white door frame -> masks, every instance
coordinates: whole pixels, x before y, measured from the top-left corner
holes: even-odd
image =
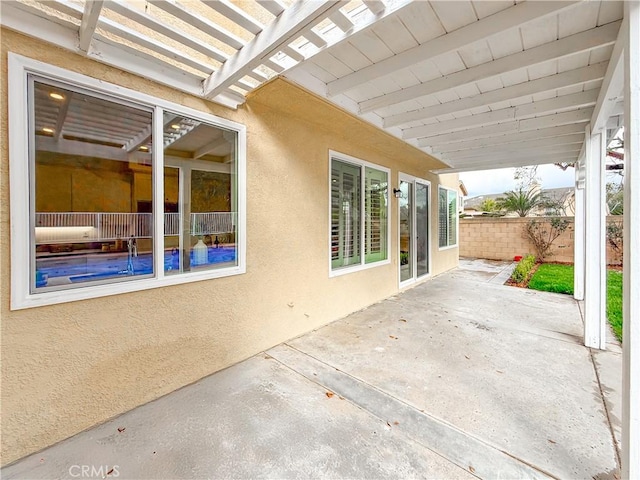
[[[431,246],[432,214],[431,210],[432,202],[432,189],[431,182],[422,178],[406,174],[399,172],[398,181],[398,187],[401,182],[406,182],[412,185],[412,198],[410,215],[411,219],[410,245],[409,246],[412,276],[409,279],[402,281],[401,277],[400,250],[400,202],[397,202],[397,222],[398,242],[396,252],[398,255],[398,274],[399,288],[401,289],[430,277],[432,270],[432,250]],[[428,226],[427,237],[428,273],[418,277],[417,274],[417,228],[416,197],[416,184],[419,183],[428,187],[427,204],[428,219],[427,224]]]

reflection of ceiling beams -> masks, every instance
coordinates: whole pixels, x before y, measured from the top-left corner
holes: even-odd
[[[322,1],[311,2],[299,0],[281,14],[276,21],[272,23],[223,64],[220,69],[208,77],[204,83],[204,96],[211,99],[221,93],[249,71],[257,67],[287,44],[299,36],[303,30],[323,16],[329,15],[342,6],[342,2]]]
[[[93,1],[86,0],[84,7],[84,11],[79,31],[79,49],[87,53],[99,20],[101,11],[103,6],[104,0],[91,0]]]
[[[130,140],[122,148],[128,152],[136,150],[141,146],[147,143],[151,139],[152,129],[152,124],[148,124],[143,130]],[[171,116],[164,123],[163,127],[163,131],[167,128],[173,123],[180,120],[181,117],[177,116]]]
[[[192,158],[198,159],[208,154],[219,147],[224,145],[228,145],[228,141],[222,136],[217,138],[195,151]]]
[[[68,92],[63,99],[62,103],[59,107],[58,115],[54,132],[54,136],[55,140],[61,139],[63,127],[66,120],[71,100],[73,94],[70,92]]]
[[[459,118],[434,124],[414,127],[403,130],[403,138],[406,139],[431,136],[463,129],[475,128],[498,123],[514,119],[523,119],[540,115],[546,115],[564,110],[585,107],[594,105],[599,91],[595,89],[527,104]]]
[[[129,161],[131,157],[130,154],[121,148],[63,139],[56,141],[50,137],[45,137],[38,135],[36,138],[36,150],[66,155],[72,155],[122,161]],[[149,155],[150,160],[150,154],[140,154],[136,153],[136,156],[141,155]]]
[[[458,87],[513,71],[532,66],[614,43],[616,39],[621,22],[617,21],[529,49],[469,68],[429,81],[366,100],[359,103],[360,113],[366,113],[374,110]]]
[[[496,103],[519,99],[536,94],[552,91],[557,89],[581,84],[585,82],[602,79],[607,69],[607,61],[596,64],[518,84],[468,97],[420,109],[389,116],[384,119],[384,124],[386,128],[400,125],[414,121],[427,119],[485,106]]]
[[[514,28],[536,19],[555,13],[577,2],[544,2],[532,1],[522,3],[501,11],[444,35],[435,38],[405,51],[344,76],[327,84],[329,96],[342,93],[369,81],[386,76],[446,53],[452,52],[465,46],[483,40],[510,28]]]

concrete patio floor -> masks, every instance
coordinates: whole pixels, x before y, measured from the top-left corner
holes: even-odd
[[[619,441],[620,348],[614,341],[606,352],[593,352],[581,345],[582,325],[580,307],[571,297],[502,286],[511,266],[505,263],[462,259],[460,268],[296,339],[283,344],[6,467],[1,478],[80,478],[82,466],[94,467],[110,477],[143,479],[208,478],[576,478],[614,479],[618,476],[618,456],[613,436]]]

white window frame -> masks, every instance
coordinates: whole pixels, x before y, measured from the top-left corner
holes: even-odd
[[[8,85],[10,172],[11,269],[11,306],[12,310],[76,301],[242,274],[246,272],[246,127],[241,124],[113,84],[9,52],[8,57]],[[75,289],[30,293],[31,240],[30,233],[30,196],[33,185],[30,175],[29,141],[28,74],[32,74],[130,102],[154,110],[152,139],[154,156],[153,183],[153,205],[164,205],[163,179],[164,157],[156,152],[163,152],[163,111],[168,110],[237,133],[237,222],[236,251],[237,265],[232,267],[169,275],[165,276],[163,255],[157,255],[164,250],[164,213],[162,208],[154,208],[154,277],[97,285],[83,285]]]
[[[458,200],[458,193],[456,189],[438,185],[438,194],[437,198],[438,202],[438,243],[439,251],[449,250],[458,247],[459,235],[459,223]],[[448,192],[453,192],[456,196],[456,210],[455,215],[456,237],[454,244],[445,246],[441,246],[439,241],[440,237],[440,190],[444,190],[447,191],[447,213],[448,211],[448,200],[449,196]],[[449,215],[447,215],[447,233],[449,230]]]
[[[331,150],[329,150],[328,175],[328,258],[329,277],[335,277],[380,266],[390,264],[391,232],[390,202],[389,188],[391,184],[391,169],[345,154]],[[332,267],[332,258],[331,226],[332,222],[331,213],[331,187],[332,165],[333,159],[360,167],[361,171],[360,186],[362,194],[360,200],[360,209],[361,213],[360,218],[361,225],[360,246],[360,263],[335,269]],[[365,198],[365,168],[367,167],[378,170],[387,174],[387,206],[386,210],[387,218],[386,222],[387,226],[386,240],[387,258],[383,260],[370,263],[366,263],[365,248],[365,230],[364,226]]]

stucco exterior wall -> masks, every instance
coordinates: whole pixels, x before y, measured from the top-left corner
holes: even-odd
[[[525,235],[525,225],[533,218],[506,218],[476,217],[476,218],[460,220],[460,237],[459,250],[460,256],[498,260],[513,260],[514,256],[523,256],[527,254],[536,254],[534,246]],[[570,224],[566,231],[556,239],[551,250],[552,254],[545,261],[574,263],[574,217],[564,217]],[[621,255],[608,244],[607,249],[607,258],[610,265],[621,265]],[[607,222],[622,222],[621,217],[611,216],[607,218]],[[536,221],[546,221],[545,217],[536,217]]]
[[[437,177],[427,172],[439,165],[435,160],[284,80],[275,80],[254,93],[237,112],[2,29],[2,92],[0,186],[1,215],[0,251],[2,378],[2,464],[8,463],[134,407],[147,402],[288,339],[339,318],[398,292],[398,213],[396,200],[391,198],[391,264],[329,279],[328,255],[329,149],[391,168],[391,185],[397,185],[399,171],[432,181],[431,243],[433,275],[457,266],[458,248],[440,252],[437,247]],[[88,300],[16,311],[10,311],[10,269],[27,267],[10,264],[9,183],[7,87],[7,55],[9,51],[239,122],[247,125],[247,274]],[[458,188],[457,174],[442,179],[449,187]]]

